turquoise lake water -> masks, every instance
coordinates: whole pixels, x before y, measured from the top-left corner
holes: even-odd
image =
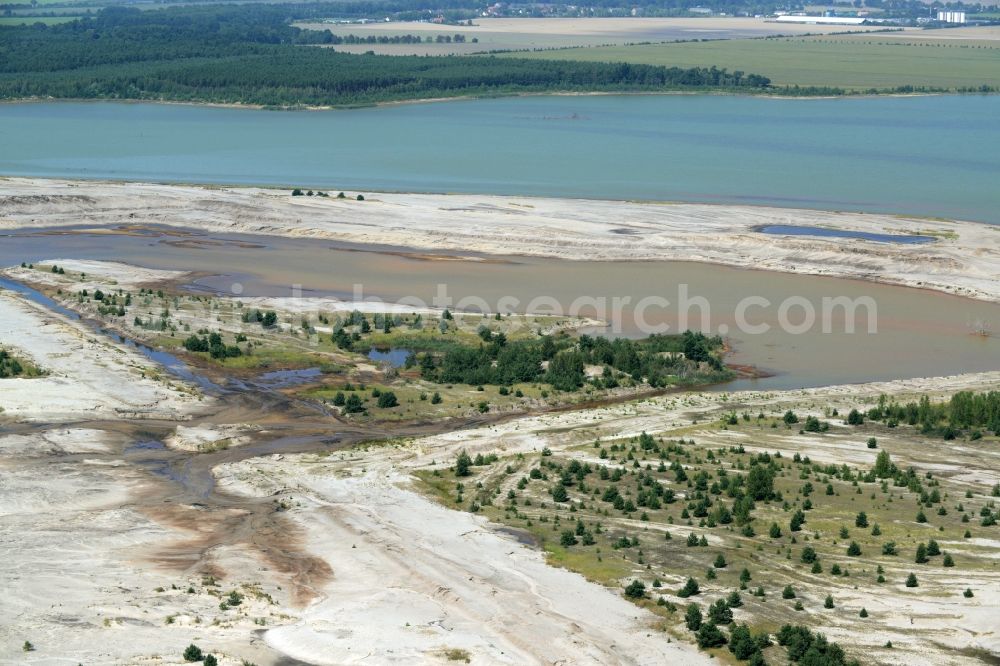
[[[343,111],[290,112],[129,103],[49,103],[0,105],[0,175],[300,186],[333,190],[455,192],[738,203],[952,217],[1000,224],[1000,96],[958,96],[793,100],[721,96],[546,96],[406,105]]]

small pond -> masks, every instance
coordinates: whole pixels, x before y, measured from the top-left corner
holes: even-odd
[[[915,244],[923,244],[935,242],[935,238],[931,236],[899,234],[884,234],[818,227],[789,225],[767,225],[755,228],[758,232],[767,234],[847,238],[858,239],[886,243]]]
[[[393,348],[386,350],[380,350],[373,348],[367,354],[369,359],[377,363],[386,362],[395,368],[403,367],[407,359],[412,353],[410,349],[397,348]]]

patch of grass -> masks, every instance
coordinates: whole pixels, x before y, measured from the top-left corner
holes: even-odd
[[[226,450],[228,449],[231,443],[231,439],[226,439],[218,440],[198,445],[198,453],[211,453]]]
[[[278,346],[261,346],[255,348],[252,354],[226,359],[220,363],[227,368],[263,370],[268,369],[301,369],[319,366],[328,361],[328,357],[309,351],[295,348]]]
[[[937,230],[920,230],[916,232],[919,235],[931,236],[951,240],[958,239],[959,235],[955,232],[951,231]]]
[[[441,503],[450,507],[454,507],[454,498],[452,495],[457,481],[453,474],[443,471],[435,475],[431,470],[419,470],[414,473],[415,478],[419,481],[418,485],[424,493],[436,499]]]
[[[632,570],[632,566],[625,560],[610,553],[605,557],[598,559],[594,553],[564,548],[553,541],[550,536],[546,544],[545,549],[548,554],[548,562],[553,565],[560,566],[580,574],[591,581],[611,586],[615,585],[617,581],[628,574]]]
[[[450,649],[446,649],[443,654],[446,659],[450,661],[462,661],[468,664],[471,660],[471,655],[467,650],[456,648],[452,648]]]
[[[337,366],[331,363],[330,356],[289,344],[277,337],[275,340],[256,346],[250,354],[222,359],[213,359],[206,353],[189,354],[189,356],[216,367],[234,370],[266,370],[273,369],[292,370],[319,367],[326,372],[337,371]],[[182,350],[183,337],[162,335],[153,339],[152,343],[165,349]],[[232,336],[224,336],[227,342],[232,343]]]
[[[5,349],[0,348],[0,378],[9,378],[16,377],[31,378],[43,376],[46,374],[43,370],[34,364],[29,360],[11,353]]]

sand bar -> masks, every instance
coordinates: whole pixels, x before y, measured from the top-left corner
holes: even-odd
[[[990,301],[1000,300],[1000,225],[888,215],[761,207],[471,195],[365,193],[366,200],[290,196],[287,190],[111,183],[9,178],[0,180],[0,230],[14,231],[28,228],[152,224],[222,232],[325,239],[364,244],[502,255],[528,255],[574,260],[693,261],[784,272],[854,278],[924,288]],[[842,238],[764,235],[754,229],[773,224],[824,227],[884,234],[928,234],[938,238],[933,244],[909,245]]]

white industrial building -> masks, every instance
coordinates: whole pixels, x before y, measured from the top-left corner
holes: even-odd
[[[963,11],[937,11],[937,20],[943,22],[955,24],[966,24],[966,13]]]
[[[787,14],[778,16],[773,21],[781,23],[795,23],[806,24],[829,25],[860,26],[864,24],[868,20],[863,17],[846,17],[824,16],[794,15]]]

